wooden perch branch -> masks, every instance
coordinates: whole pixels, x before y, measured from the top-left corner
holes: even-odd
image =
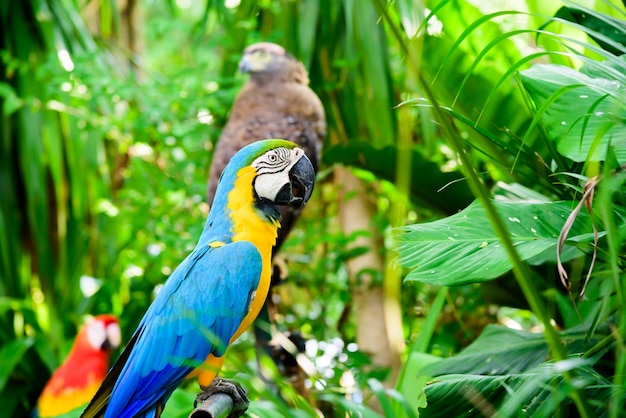
[[[200,404],[190,413],[189,418],[224,418],[229,416],[233,409],[234,404],[232,399],[229,395],[222,393],[215,393]]]

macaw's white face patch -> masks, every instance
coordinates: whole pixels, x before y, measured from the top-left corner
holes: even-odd
[[[101,321],[95,319],[91,319],[86,325],[86,330],[87,338],[92,348],[98,350],[100,349],[106,340],[106,333],[105,324]]]
[[[279,147],[265,153],[253,161],[252,166],[256,168],[257,174],[254,185],[257,196],[271,201],[275,201],[277,195],[284,185],[290,183],[289,173],[291,169],[300,159],[304,155],[304,151],[300,148],[288,149],[283,147]]]
[[[87,340],[88,340],[93,349],[98,350],[102,349],[105,345],[111,347],[118,347],[121,342],[121,332],[119,324],[114,322],[107,325],[102,321],[95,319],[91,319],[86,325]]]
[[[110,346],[113,347],[119,347],[121,343],[121,331],[120,327],[118,323],[110,323],[106,328],[106,336]]]

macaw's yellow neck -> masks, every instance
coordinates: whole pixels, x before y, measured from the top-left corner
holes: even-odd
[[[277,234],[280,223],[266,218],[255,206],[255,198],[252,189],[256,171],[253,167],[245,167],[239,171],[233,190],[228,194],[228,206],[233,225],[232,230],[233,234],[232,241],[248,241],[254,244],[260,252],[263,263],[259,285],[251,303],[250,311],[233,337],[231,341],[235,340],[246,329],[250,326],[260,311],[268,294],[271,277],[271,261],[272,249],[276,242]]]
[[[228,195],[228,206],[232,223],[232,230],[233,236],[232,241],[241,241],[243,240],[252,242],[259,250],[263,254],[267,252],[271,253],[272,249],[276,242],[278,228],[280,227],[279,222],[270,220],[264,217],[255,206],[255,198],[252,189],[256,171],[252,166],[242,168],[239,172],[232,191]]]
[[[262,260],[262,270],[259,284],[255,293],[252,298],[250,309],[232,338],[231,342],[237,339],[252,323],[259,313],[267,297],[271,279],[271,261],[272,249],[276,242],[277,232],[280,225],[278,221],[272,221],[266,218],[255,206],[255,198],[252,189],[256,173],[254,167],[246,167],[239,171],[232,190],[228,195],[227,204],[232,224],[232,241],[248,241],[254,244],[261,254]],[[191,373],[188,377],[192,377],[197,374],[200,386],[204,388],[209,386],[221,368],[225,357],[216,357],[211,354],[207,358],[203,366]]]

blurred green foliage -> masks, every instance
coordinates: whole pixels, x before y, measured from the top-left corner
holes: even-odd
[[[252,337],[245,334],[230,351],[222,375],[240,380],[252,398],[250,416],[316,416],[315,407],[326,416],[414,416],[418,415],[477,416],[499,409],[508,417],[527,409],[537,416],[567,415],[576,408],[579,415],[619,416],[623,410],[626,322],[624,315],[624,160],[624,5],[597,0],[591,8],[555,1],[500,2],[341,0],[198,2],[145,0],[134,3],[134,21],[116,3],[52,0],[0,1],[0,81],[1,123],[0,180],[0,403],[8,416],[28,416],[47,377],[67,353],[84,315],[111,312],[121,316],[123,334],[129,338],[159,286],[194,246],[207,211],[204,195],[212,148],[243,79],[235,72],[242,48],[260,39],[280,43],[302,60],[310,71],[311,85],[324,102],[329,123],[324,162],[313,199],[284,248],[290,271],[289,280],[276,289],[278,329],[300,331],[308,341],[306,355],[316,369],[308,378],[309,397],[298,395],[266,356],[257,365]],[[351,248],[355,236],[344,236],[337,218],[340,203],[333,179],[333,164],[347,164],[366,186],[379,211],[369,224],[386,238],[380,252],[398,249],[408,277],[419,279],[419,267],[440,256],[442,269],[453,259],[457,276],[448,278],[449,289],[424,280],[404,282],[399,302],[407,347],[397,389],[383,388],[384,371],[371,369],[369,357],[357,348],[346,260],[368,249]],[[504,243],[519,231],[500,230],[485,196],[508,200],[503,218],[518,217],[515,202],[564,201],[554,206],[576,208],[587,180],[602,174],[594,202],[595,223],[601,232],[597,259],[584,302],[576,306],[559,281],[554,254],[521,262],[503,251],[490,256],[502,267],[496,276],[464,277],[468,257],[448,242],[436,252],[417,250],[434,226],[449,226],[466,211],[434,223],[467,207],[474,196],[482,196],[462,226],[474,231],[471,240]],[[567,241],[569,270],[574,292],[583,281],[595,248],[587,238]],[[394,243],[394,207],[406,191],[411,203],[399,222],[415,234],[404,249]],[[188,416],[196,388],[193,384],[174,393],[165,416]],[[484,368],[488,360],[506,364],[519,360],[516,370]],[[503,353],[492,349],[512,342],[512,335],[528,342]],[[554,221],[548,239],[551,249],[562,225]],[[571,96],[585,93],[594,103],[578,106]],[[380,411],[370,409],[366,393],[375,394]],[[552,327],[555,322],[562,333],[536,333]],[[576,129],[561,128],[563,115]],[[478,391],[487,402],[475,409]],[[493,322],[534,332],[512,331]],[[552,397],[556,402],[532,403]]]

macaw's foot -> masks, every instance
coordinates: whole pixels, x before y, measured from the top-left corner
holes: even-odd
[[[224,408],[224,395],[227,395],[232,401],[232,411],[226,416],[229,418],[237,418],[243,415],[248,408],[249,402],[244,389],[237,382],[216,377],[208,387],[202,387],[203,392],[197,395],[194,405],[195,410],[192,413],[191,417],[214,416],[222,416],[219,410]],[[206,416],[200,413],[196,415],[196,411],[200,412],[201,410],[207,412]]]

